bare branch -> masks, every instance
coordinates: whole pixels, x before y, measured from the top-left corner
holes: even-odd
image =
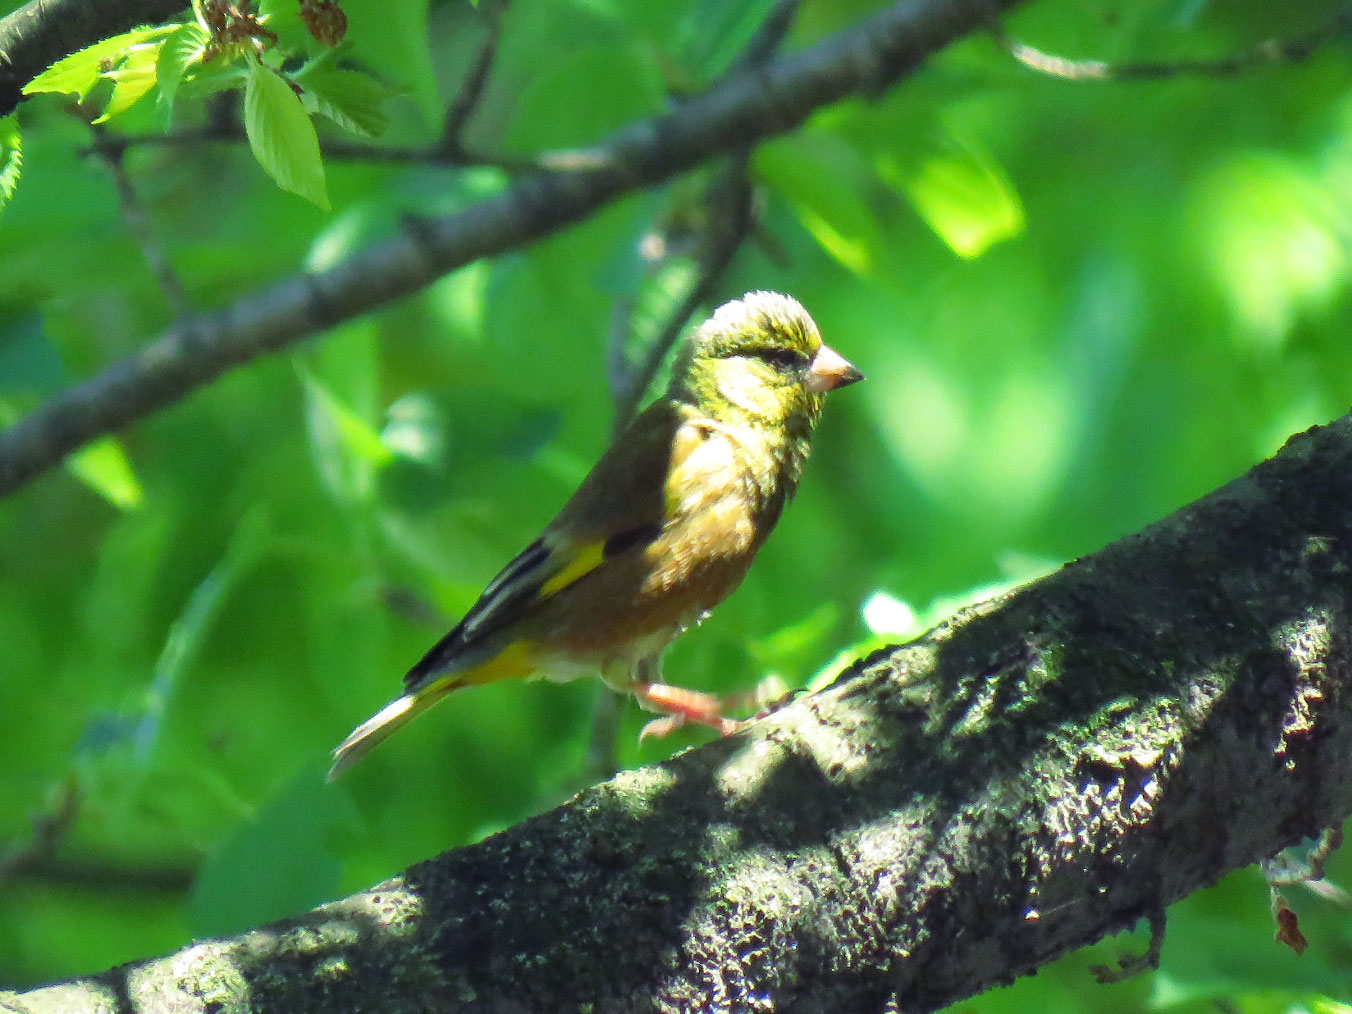
[[[492,65],[496,55],[501,32],[503,15],[510,0],[484,3],[480,8],[487,19],[487,32],[467,73],[459,92],[449,108],[443,121],[442,144],[446,149],[458,150],[464,128],[476,109],[486,87]]]
[[[806,49],[733,77],[664,115],[629,125],[583,154],[586,168],[538,172],[524,177],[502,193],[451,216],[433,219],[322,271],[299,275],[243,298],[216,313],[178,323],[136,355],[58,396],[0,435],[0,494],[16,489],[81,445],[169,404],[235,366],[287,347],[323,328],[375,309],[475,260],[511,250],[583,218],[620,197],[669,178],[715,156],[794,129],[816,109],[849,95],[875,92],[914,71],[927,56],[1021,0],[905,0]]]
[[[707,248],[701,258],[695,282],[668,318],[663,328],[649,345],[640,361],[614,392],[616,404],[615,429],[620,429],[632,418],[668,353],[691,318],[712,296],[719,281],[749,232],[751,221],[751,189],[746,155],[734,157],[731,165],[714,180],[707,209],[708,221]]]
[[[1142,963],[1158,955],[1164,905],[1346,818],[1352,804],[1352,558],[1352,415],[1294,437],[1277,457],[1173,515],[1002,599],[961,613],[919,639],[862,660],[826,691],[797,700],[737,734],[587,790],[556,810],[422,864],[379,886],[280,924],[0,1001],[33,1014],[73,1010],[358,1012],[475,1014],[586,1010],[601,1014],[671,1011],[861,1012],[937,1010],[1147,918],[1152,932]]]
[[[732,75],[762,64],[773,57],[788,33],[799,6],[799,0],[778,0],[749,42],[729,69],[728,74]]]
[[[1006,37],[1001,29],[997,29],[997,38],[1013,57],[1026,67],[1046,75],[1074,81],[1129,81],[1154,80],[1185,76],[1230,77],[1259,67],[1299,62],[1307,59],[1322,46],[1352,29],[1352,6],[1338,11],[1317,28],[1305,34],[1289,39],[1269,39],[1244,52],[1224,58],[1115,64],[1094,60],[1075,60],[1053,55]]]
[[[609,339],[606,348],[606,375],[615,405],[613,432],[618,433],[634,415],[660,364],[693,314],[709,298],[752,225],[751,183],[748,174],[748,154],[742,151],[727,170],[711,184],[705,211],[705,251],[696,281],[651,344],[638,366],[631,369],[627,353],[635,306],[632,298],[618,299],[613,310]],[[618,769],[616,745],[622,710],[620,697],[604,687],[594,706],[586,769],[595,777],[608,777]],[[798,7],[798,0],[779,0],[724,77],[762,65],[772,57],[788,31]]]
[[[123,219],[140,248],[143,256],[170,308],[176,318],[185,318],[196,311],[187,298],[183,285],[167,255],[153,231],[127,171],[124,156],[125,149],[119,145],[104,145],[106,133],[100,125],[94,125],[95,141],[92,150],[103,161],[113,181]]]
[[[31,815],[32,836],[30,842],[16,843],[0,851],[0,885],[44,862],[50,861],[67,837],[79,813],[81,800],[79,788],[73,777],[69,777],[52,788],[40,811]]]

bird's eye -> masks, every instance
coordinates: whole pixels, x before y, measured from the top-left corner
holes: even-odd
[[[753,354],[781,371],[786,371],[796,368],[804,362],[804,358],[798,353],[790,349],[784,348],[766,348],[756,350]]]

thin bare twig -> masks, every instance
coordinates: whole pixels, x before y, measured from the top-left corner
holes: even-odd
[[[453,168],[496,168],[513,175],[531,171],[571,169],[595,165],[596,158],[584,150],[576,151],[565,150],[545,152],[535,156],[496,156],[477,152],[462,145],[448,146],[439,140],[431,144],[382,146],[360,142],[326,139],[321,142],[321,153],[327,160],[399,165],[440,165]],[[236,119],[199,128],[189,128],[154,134],[120,134],[106,132],[102,145],[107,151],[122,152],[137,148],[181,148],[213,143],[242,144],[247,140],[243,127]],[[98,153],[92,146],[86,153]]]
[[[1301,62],[1337,36],[1352,30],[1352,5],[1338,11],[1313,31],[1288,39],[1269,39],[1243,52],[1222,58],[1113,64],[1104,61],[1067,59],[1010,39],[999,26],[995,30],[997,40],[1019,63],[1041,74],[1074,81],[1129,81],[1156,80],[1184,76],[1230,77],[1259,67]]]
[[[634,414],[667,355],[689,320],[711,297],[721,277],[749,232],[751,224],[751,185],[747,170],[747,155],[736,155],[725,171],[712,183],[708,209],[709,224],[706,249],[700,261],[697,278],[685,296],[669,316],[663,328],[648,346],[640,360],[625,379],[625,383],[615,391],[617,429],[623,426]]]
[[[1270,887],[1279,888],[1321,880],[1324,876],[1325,863],[1341,846],[1344,839],[1342,829],[1338,827],[1324,829],[1315,845],[1308,853],[1303,861],[1293,858],[1288,849],[1264,863],[1262,867],[1266,881]]]
[[[613,431],[617,435],[635,415],[641,401],[666,356],[695,312],[711,297],[725,271],[752,228],[752,189],[749,173],[749,149],[742,148],[711,182],[705,202],[705,237],[697,277],[680,303],[675,307],[636,365],[630,366],[626,350],[632,330],[634,299],[619,299],[613,311],[606,360],[607,378],[615,405]],[[607,776],[617,771],[616,745],[624,701],[604,687],[595,705],[588,751],[587,770],[594,775]],[[723,79],[770,60],[789,29],[799,0],[779,0]],[[663,243],[663,250],[669,254],[671,244]]]
[[[626,350],[632,331],[635,301],[632,297],[621,297],[614,306],[606,355],[606,372],[614,404],[613,435],[617,435],[635,415],[640,402],[666,356],[694,314],[707,302],[750,229],[752,201],[747,152],[736,155],[728,166],[711,181],[705,203],[706,232],[696,280],[671,312],[637,364],[630,364]],[[618,770],[616,745],[624,699],[604,687],[595,704],[586,767],[588,777],[606,777]],[[650,271],[672,255],[670,244],[662,243],[663,253],[652,260]]]
[[[14,844],[0,852],[0,883],[53,856],[68,835],[79,813],[81,797],[77,783],[72,775],[54,786],[40,811],[31,815],[32,836],[30,841],[22,844]]]
[[[448,109],[443,121],[442,142],[444,147],[459,149],[461,133],[476,109],[484,93],[500,40],[503,17],[509,1],[483,3],[481,9],[487,19],[487,32],[478,50],[457,96]]]
[[[786,36],[799,7],[799,0],[778,0],[743,50],[729,67],[728,75],[732,75],[764,63],[773,56]]]
[[[125,148],[116,144],[104,145],[106,131],[96,123],[93,127],[95,141],[92,150],[103,161],[113,182],[124,222],[140,248],[142,255],[175,317],[181,319],[195,312],[181,281],[161,244],[155,234],[125,166]]]
[[[289,347],[322,329],[386,305],[473,261],[515,249],[589,216],[619,198],[670,179],[709,160],[791,131],[816,110],[848,96],[871,93],[912,73],[929,56],[957,38],[987,25],[995,10],[1013,7],[1022,0],[902,0],[811,46],[778,57],[753,73],[737,75],[659,116],[635,122],[616,131],[593,147],[599,168],[530,173],[494,196],[358,251],[331,267],[295,275],[250,293],[218,311],[180,322],[135,354],[75,387],[60,393],[0,434],[0,495],[19,488],[84,443],[121,428],[208,383],[230,369]]]
[[[1115,966],[1100,964],[1092,966],[1091,970],[1100,984],[1118,983],[1143,972],[1154,970],[1159,967],[1167,924],[1167,912],[1162,904],[1146,915],[1150,936],[1145,952],[1134,955],[1127,955],[1119,959]]]

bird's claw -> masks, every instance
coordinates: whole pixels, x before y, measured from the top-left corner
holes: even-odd
[[[640,744],[649,738],[661,739],[684,727],[688,722],[687,715],[678,713],[665,715],[648,721],[640,731],[638,739]],[[728,736],[739,731],[749,723],[725,717],[718,717],[711,720],[699,719],[700,723],[718,729],[720,736]]]
[[[744,726],[744,722],[725,717],[721,713],[722,703],[712,695],[659,683],[648,683],[635,690],[639,701],[650,709],[665,712],[662,716],[648,722],[640,732],[639,743],[650,737],[659,738],[669,735],[692,721],[715,728],[724,736],[737,732]]]

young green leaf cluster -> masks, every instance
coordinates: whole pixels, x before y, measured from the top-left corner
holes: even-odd
[[[194,0],[192,19],[182,23],[136,28],[89,46],[53,64],[24,87],[24,94],[54,93],[74,95],[82,105],[96,97],[96,125],[117,119],[147,96],[153,96],[161,129],[170,129],[176,103],[201,99],[222,91],[239,90],[244,93],[244,129],[255,159],[279,186],[327,210],[329,206],[320,147],[313,117],[322,115],[345,130],[364,137],[378,137],[388,124],[385,103],[397,92],[368,73],[342,66],[340,45],[347,21],[334,0],[303,0],[288,8],[276,3],[226,3],[222,0]],[[16,117],[0,119],[0,209],[13,193],[19,177],[21,138]]]

